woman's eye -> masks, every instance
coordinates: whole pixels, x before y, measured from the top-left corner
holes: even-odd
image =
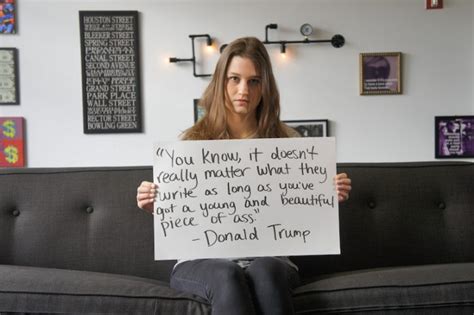
[[[250,85],[252,86],[256,86],[260,84],[260,80],[258,79],[251,79],[249,82]]]
[[[232,76],[228,78],[229,81],[234,82],[239,82],[239,78],[236,76]]]

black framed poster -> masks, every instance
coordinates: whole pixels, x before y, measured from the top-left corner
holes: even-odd
[[[80,23],[81,48],[82,70],[83,104],[84,133],[88,134],[97,133],[121,133],[142,132],[140,83],[139,53],[138,11],[79,11]]]
[[[194,123],[195,123],[205,115],[205,110],[203,107],[199,106],[199,103],[200,99],[195,99],[193,100],[194,104]]]
[[[18,50],[15,48],[0,48],[0,105],[19,105],[19,95],[18,60]]]
[[[329,137],[329,119],[316,119],[314,120],[288,120],[282,121],[290,127],[294,129],[303,137]]]

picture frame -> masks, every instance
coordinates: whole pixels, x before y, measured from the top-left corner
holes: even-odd
[[[200,99],[195,99],[193,100],[194,110],[194,123],[195,123],[205,115],[205,110],[203,107],[199,106],[199,103]]]
[[[18,105],[20,101],[19,87],[18,54],[18,50],[15,48],[0,48],[0,105]]]
[[[16,167],[25,167],[25,125],[23,117],[0,117],[0,168],[5,167],[9,168]]]
[[[16,4],[16,0],[0,0],[0,11],[2,15],[0,19],[0,34],[16,34],[17,30],[17,16],[16,11],[17,7]]]
[[[122,133],[142,132],[140,68],[139,31],[139,11],[79,11],[82,75],[83,109],[83,128],[85,134]]]
[[[329,137],[329,120],[325,119],[317,119],[315,120],[287,120],[281,121],[290,127],[294,129],[303,137]]]
[[[474,115],[466,115],[464,116],[435,116],[435,158],[441,159],[452,158],[474,158]]]
[[[359,70],[360,76],[359,80],[360,84],[360,95],[373,95],[396,94],[402,94],[402,75],[401,70],[402,52],[377,52],[375,53],[360,53],[359,60]]]

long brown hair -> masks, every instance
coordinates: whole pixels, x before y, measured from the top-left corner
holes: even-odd
[[[289,128],[284,125],[279,119],[280,111],[280,99],[269,56],[264,46],[261,41],[254,37],[245,37],[233,41],[224,49],[218,61],[210,83],[204,92],[200,100],[199,105],[205,109],[205,115],[193,126],[185,131],[181,138],[185,140],[200,140],[229,139],[230,137],[226,121],[226,107],[225,109],[227,73],[228,67],[233,57],[237,56],[251,59],[257,71],[261,77],[262,97],[260,102],[256,109],[257,123],[257,130],[256,137],[261,138],[274,138],[289,137]]]

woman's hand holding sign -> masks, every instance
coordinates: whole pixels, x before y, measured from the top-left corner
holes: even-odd
[[[345,201],[349,199],[349,192],[350,192],[352,188],[351,183],[351,179],[349,178],[348,177],[346,173],[341,173],[336,175],[334,179],[335,187],[335,188],[337,192],[339,202]]]
[[[156,197],[157,191],[157,185],[151,182],[145,181],[143,181],[137,189],[137,196],[136,198],[138,207],[150,213],[154,213],[153,205]]]

